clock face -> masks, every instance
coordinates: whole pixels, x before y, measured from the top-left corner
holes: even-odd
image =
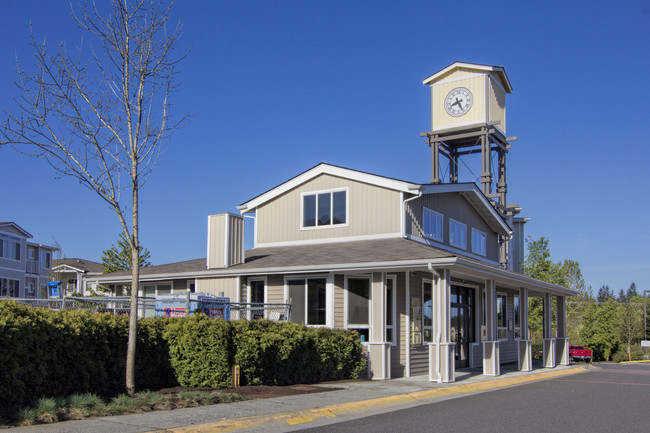
[[[450,91],[444,101],[445,109],[449,115],[456,117],[462,116],[469,111],[472,105],[473,101],[472,93],[466,88],[462,87],[458,87]]]

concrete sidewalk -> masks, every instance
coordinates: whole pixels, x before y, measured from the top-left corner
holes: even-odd
[[[427,376],[420,376],[382,381],[349,382],[325,385],[344,389],[334,391],[246,401],[227,404],[109,417],[16,428],[19,433],[40,432],[73,433],[90,432],[94,433],[117,432],[123,433],[157,431],[192,433],[196,432],[249,431],[281,432],[295,430],[397,410],[451,398],[583,372],[592,367],[582,364],[545,369],[537,366],[532,372],[520,372],[510,365],[502,365],[502,375],[497,377],[483,376],[479,369],[456,371],[456,382],[445,384],[430,383]]]

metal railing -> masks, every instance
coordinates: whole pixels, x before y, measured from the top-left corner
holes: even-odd
[[[46,308],[54,311],[67,310],[81,310],[99,313],[108,313],[116,315],[130,315],[130,296],[121,297],[69,297],[57,299],[18,298],[6,297],[0,297],[0,300],[9,300],[34,307]],[[232,320],[244,319],[248,320],[265,319],[280,322],[285,322],[291,319],[291,304],[226,303],[218,303],[189,301],[189,315],[200,313],[208,314],[209,311],[213,311],[226,306],[229,313],[225,318]],[[187,314],[188,308],[184,303],[177,306],[159,302],[155,298],[145,297],[138,297],[138,317],[144,318],[160,316],[183,317]]]

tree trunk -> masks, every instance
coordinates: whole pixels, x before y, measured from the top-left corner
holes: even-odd
[[[131,177],[132,175],[132,204],[133,208],[132,217],[132,236],[130,240],[131,246],[132,274],[130,312],[128,345],[127,349],[126,372],[126,387],[128,395],[132,396],[136,393],[135,380],[135,363],[136,351],[137,329],[138,305],[139,273],[139,237],[138,214],[138,193],[139,186],[137,157],[134,157],[135,152],[132,152]]]

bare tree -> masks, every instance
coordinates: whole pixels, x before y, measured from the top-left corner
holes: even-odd
[[[11,144],[21,152],[46,159],[59,176],[71,176],[99,195],[115,213],[131,246],[132,270],[131,310],[126,365],[126,389],[131,396],[135,391],[135,367],[139,269],[139,192],[151,174],[167,137],[184,119],[173,123],[169,113],[170,95],[176,88],[176,66],[184,56],[174,54],[173,49],[180,36],[180,23],[170,26],[170,5],[163,4],[161,0],[113,0],[110,12],[103,15],[96,5],[72,8],[72,15],[77,24],[94,44],[86,51],[82,43],[70,54],[63,41],[53,53],[47,50],[45,41],[38,43],[32,33],[30,42],[35,60],[35,72],[31,74],[24,71],[17,60],[19,96],[15,99],[18,114],[10,114],[0,129],[0,144]]]

